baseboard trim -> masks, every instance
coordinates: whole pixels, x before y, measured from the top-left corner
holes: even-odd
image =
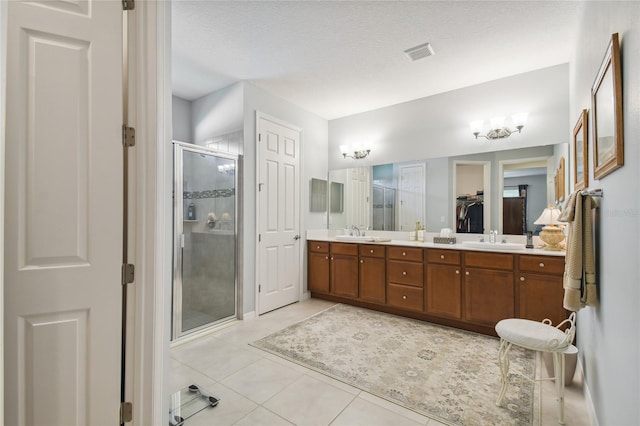
[[[255,319],[256,317],[256,313],[255,311],[251,311],[249,312],[243,313],[240,319],[243,320],[248,320]]]
[[[584,375],[584,371],[581,358],[578,357],[577,369],[582,381],[583,392],[585,400],[585,403],[589,420],[589,424],[592,426],[600,426],[598,421],[590,391]]]

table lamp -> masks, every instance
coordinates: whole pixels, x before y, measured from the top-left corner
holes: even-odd
[[[539,235],[542,241],[547,244],[543,248],[544,250],[557,251],[563,250],[563,248],[558,245],[566,238],[561,226],[565,222],[560,222],[558,219],[561,213],[562,212],[551,203],[542,213],[538,219],[533,223],[537,225],[544,225]]]

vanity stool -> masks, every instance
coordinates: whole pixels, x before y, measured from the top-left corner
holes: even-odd
[[[559,423],[564,425],[564,392],[565,370],[565,353],[571,353],[577,350],[572,344],[575,334],[575,311],[568,318],[554,327],[548,319],[539,322],[523,319],[505,319],[498,322],[495,327],[496,332],[501,340],[498,356],[498,360],[501,374],[501,389],[496,403],[499,407],[504,399],[508,383],[509,359],[509,351],[513,345],[540,352],[549,352],[553,354],[553,361],[556,390],[559,407]],[[566,330],[559,329],[566,325]]]

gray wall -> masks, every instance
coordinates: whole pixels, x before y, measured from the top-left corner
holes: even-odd
[[[580,358],[584,367],[587,385],[601,425],[636,425],[640,423],[640,370],[639,353],[640,345],[639,240],[640,198],[637,193],[640,180],[640,9],[639,2],[585,2],[579,20],[579,27],[570,68],[570,107],[571,127],[566,127],[565,132],[569,134],[582,109],[586,108],[592,111],[590,91],[613,32],[619,33],[621,43],[625,165],[599,181],[593,181],[593,142],[590,128],[588,149],[590,188],[603,188],[604,194],[599,212],[599,229],[597,241],[597,259],[599,306],[585,308],[579,311],[577,325],[577,341]]]
[[[176,96],[172,96],[172,135],[174,140],[185,142],[193,142],[192,121],[192,102]]]
[[[193,142],[199,145],[204,145],[215,137],[236,132],[243,129],[243,87],[242,83],[237,83],[220,90],[204,96],[193,101],[192,106],[192,120]],[[235,153],[243,154],[241,150]]]
[[[564,64],[457,90],[330,121],[329,126],[329,168],[333,169],[405,161],[413,159],[425,159],[543,145],[552,145],[571,140],[567,130],[574,125],[569,122],[569,97],[568,64]],[[522,111],[529,112],[528,121],[521,134],[512,135],[509,139],[492,141],[474,138],[469,127],[469,122],[480,119],[487,120],[496,115],[508,115]],[[339,144],[372,143],[371,155],[363,160],[346,160],[340,155]]]

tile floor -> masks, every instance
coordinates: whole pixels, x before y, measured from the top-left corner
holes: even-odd
[[[334,426],[353,425],[408,425],[437,426],[441,423],[343,383],[248,345],[251,342],[306,318],[333,305],[333,303],[314,299],[309,299],[247,321],[239,321],[208,335],[171,348],[170,392],[174,392],[194,382],[221,399],[217,407],[204,410],[185,422],[185,426],[209,425],[244,425],[248,426],[271,425],[330,425]],[[589,425],[581,380],[576,380],[566,391],[566,425]],[[541,425],[558,425],[553,382],[543,382],[541,402],[542,408]]]

